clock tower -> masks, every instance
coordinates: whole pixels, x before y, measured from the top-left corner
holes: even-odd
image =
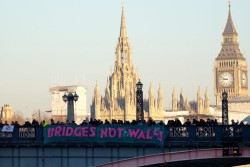
[[[216,105],[220,104],[222,99],[221,95],[224,90],[228,93],[228,98],[229,100],[234,97],[248,96],[248,82],[247,63],[245,58],[241,52],[239,46],[238,38],[238,34],[234,25],[231,15],[230,4],[229,5],[229,9],[227,22],[224,30],[222,34],[223,39],[222,40],[222,47],[218,55],[215,60],[214,67],[214,92],[216,100]]]

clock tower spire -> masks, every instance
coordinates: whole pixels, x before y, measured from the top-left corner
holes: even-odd
[[[220,104],[222,99],[221,94],[225,89],[228,93],[228,100],[235,97],[248,96],[248,87],[247,82],[248,78],[247,71],[247,63],[245,58],[241,52],[239,46],[238,37],[238,33],[234,25],[231,13],[231,6],[229,2],[229,8],[227,22],[221,37],[223,37],[221,50],[215,60],[214,67],[214,93],[216,100],[216,105]]]

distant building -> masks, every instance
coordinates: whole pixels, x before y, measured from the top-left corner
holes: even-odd
[[[81,86],[56,86],[58,87],[53,87],[49,90],[51,94],[51,101],[52,107],[51,116],[56,120],[65,121],[67,117],[67,103],[64,102],[62,98],[62,96],[66,93],[77,93],[77,94],[79,97],[78,101],[74,102],[75,119],[76,123],[80,123],[85,119],[91,115],[87,113],[86,106],[86,91],[85,87]]]
[[[247,97],[237,97],[230,99],[228,103],[229,111],[229,120],[230,122],[233,118],[236,123],[237,119],[239,121],[243,120],[246,117],[250,115],[250,98],[249,96]]]
[[[204,100],[202,97],[202,93],[200,88],[199,86],[197,93],[197,99],[189,102],[187,98],[184,99],[184,96],[182,90],[181,91],[179,98],[179,100],[177,97],[175,88],[173,89],[172,98],[172,108],[171,110],[167,110],[164,114],[164,119],[165,121],[172,120],[175,118],[177,118],[183,123],[184,123],[186,119],[191,119],[189,120],[196,119],[205,119],[210,118],[219,120],[219,116],[214,114],[214,110],[211,106],[210,108],[210,101],[209,94],[207,88],[204,94]]]
[[[13,111],[12,107],[7,104],[5,104],[1,109],[1,118],[2,122],[8,121],[6,122],[11,123],[10,121],[11,121],[14,114]]]

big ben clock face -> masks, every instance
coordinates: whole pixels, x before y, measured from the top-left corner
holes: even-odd
[[[241,80],[243,88],[244,87],[248,86],[247,85],[247,76],[245,72],[243,72],[242,75]]]
[[[219,78],[219,82],[222,86],[227,87],[231,86],[233,82],[233,77],[231,73],[227,72],[224,72],[220,74]]]

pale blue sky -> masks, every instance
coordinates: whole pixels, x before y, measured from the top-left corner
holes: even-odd
[[[33,111],[39,109],[43,111],[51,109],[49,89],[53,85],[83,83],[87,89],[87,111],[90,105],[96,80],[97,80],[103,93],[110,68],[114,63],[114,54],[119,34],[122,0],[7,0],[0,0],[0,89],[0,105],[9,104],[17,111],[21,111],[27,115]],[[213,103],[214,103],[213,86],[213,63],[221,47],[221,35],[227,20],[228,10],[227,0],[129,0],[124,2],[128,36],[133,49],[133,64],[138,67],[140,76],[144,85],[144,95],[147,95],[150,82],[152,82],[156,97],[159,82],[161,83],[164,91],[164,108],[171,108],[171,96],[174,86],[178,95],[182,87],[184,96],[191,100],[196,99],[197,90],[200,85],[203,95],[207,86]],[[249,62],[250,56],[250,21],[250,0],[233,0],[231,9],[233,20],[239,35],[240,48]]]

